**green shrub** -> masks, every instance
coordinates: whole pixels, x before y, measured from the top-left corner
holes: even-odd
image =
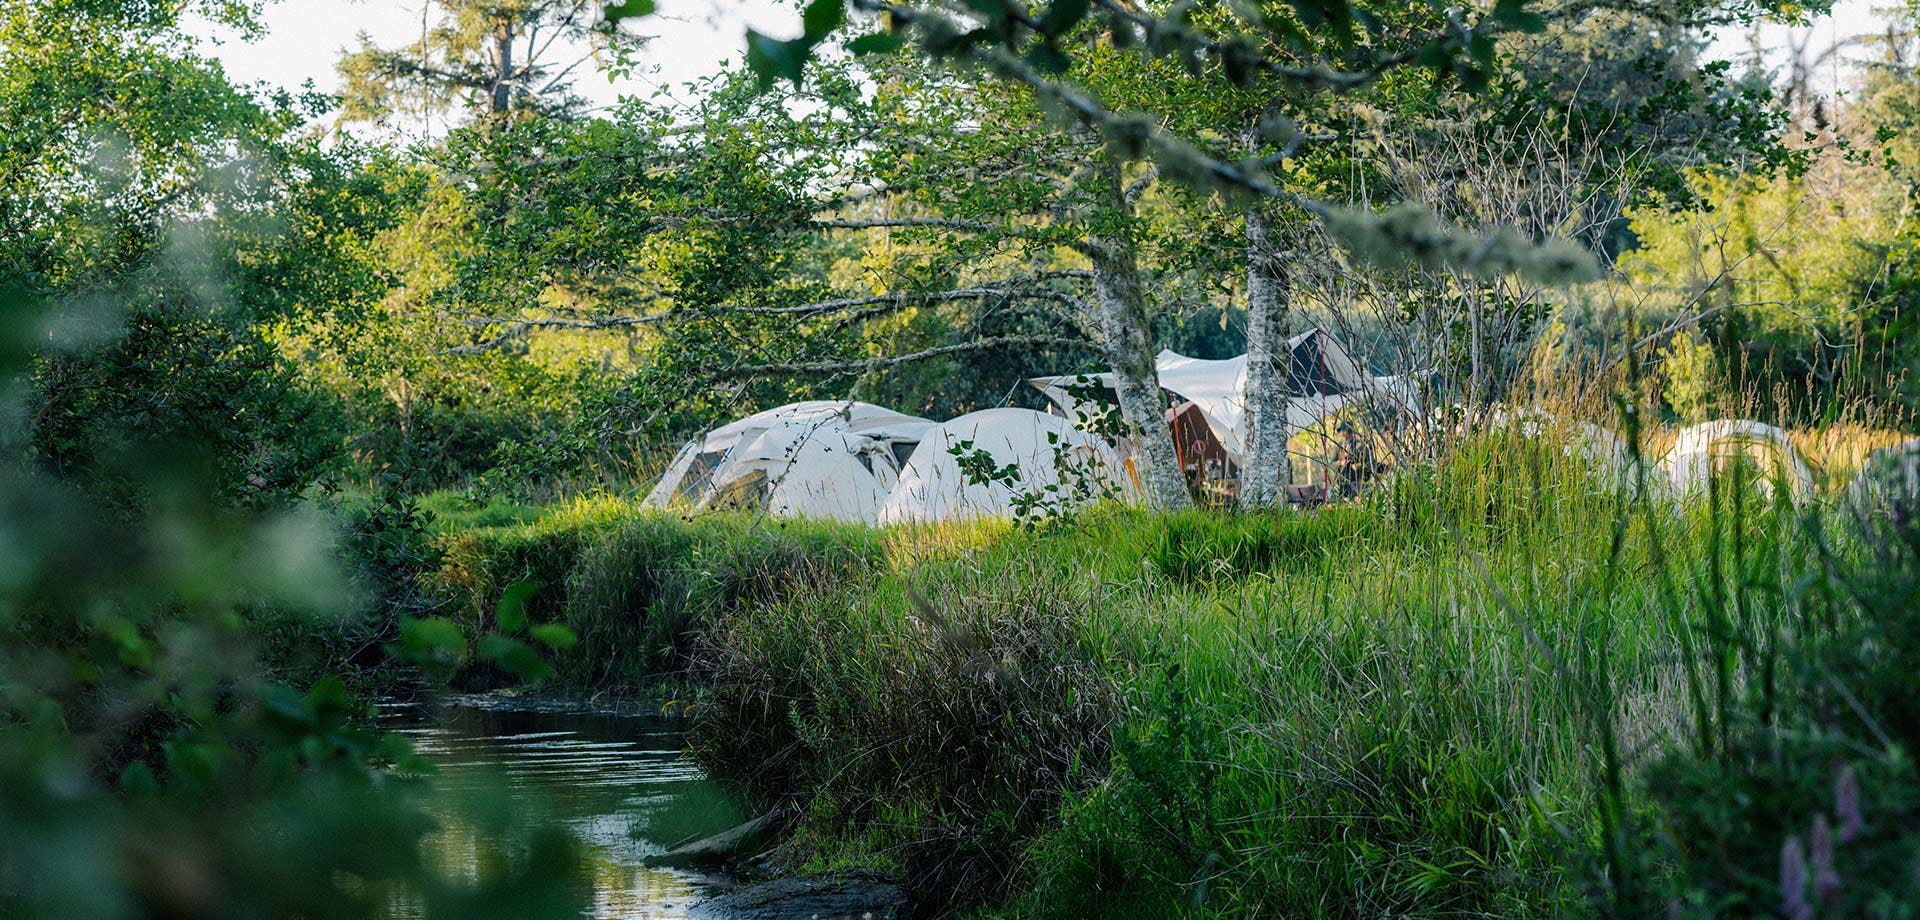
[[[878,532],[864,527],[812,522],[785,522],[750,516],[718,516],[692,521],[648,511],[622,500],[602,497],[559,505],[528,524],[465,531],[450,536],[436,582],[465,629],[476,633],[490,626],[495,604],[509,586],[526,581],[534,586],[525,606],[530,619],[566,625],[581,641],[553,663],[560,688],[588,692],[637,692],[686,670],[693,636],[727,612],[823,581],[861,577],[882,556]],[[469,671],[464,680],[484,684],[489,678],[486,671]]]
[[[900,872],[924,898],[999,905],[1017,914],[1155,916],[1194,906],[1225,916],[1444,914],[1534,915],[1559,902],[1557,863],[1534,816],[1538,801],[1563,810],[1581,795],[1581,737],[1567,725],[1578,709],[1495,598],[1509,597],[1536,633],[1572,644],[1604,618],[1645,609],[1647,591],[1619,591],[1611,606],[1566,603],[1597,592],[1611,521],[1596,520],[1538,546],[1539,528],[1515,528],[1482,559],[1437,564],[1432,549],[1398,534],[1385,502],[1274,516],[1215,516],[1101,508],[1038,534],[1009,531],[990,544],[952,556],[923,558],[868,585],[748,607],[728,619],[703,656],[715,678],[696,733],[696,754],[715,771],[802,806],[794,857],[820,866],[871,863]],[[995,682],[1002,668],[1022,676],[1050,662],[1048,681]],[[1653,656],[1626,644],[1622,665],[1644,675]],[[1105,716],[1082,722],[1097,699]]]
[[[772,798],[790,797],[802,805],[815,844],[801,856],[832,862],[858,856],[897,870],[909,890],[933,903],[982,904],[1004,896],[1018,876],[1022,846],[1048,825],[1065,792],[1102,770],[1119,699],[1105,652],[1086,626],[1104,601],[1098,585],[1061,579],[1045,566],[1008,559],[971,559],[931,567],[939,576],[886,581],[875,591],[824,591],[741,612],[714,638],[707,660],[713,681],[692,744],[700,759]]]

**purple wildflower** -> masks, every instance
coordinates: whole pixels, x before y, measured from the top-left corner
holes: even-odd
[[[1811,906],[1806,897],[1807,879],[1807,867],[1805,853],[1800,839],[1796,836],[1787,839],[1783,845],[1780,858],[1780,884],[1782,892],[1782,915],[1788,920],[1811,920],[1813,913]]]
[[[1817,814],[1814,820],[1811,833],[1811,858],[1816,896],[1823,906],[1832,906],[1837,900],[1841,886],[1841,880],[1835,869],[1832,834],[1825,814]]]
[[[1838,834],[1839,843],[1849,843],[1856,839],[1864,829],[1864,820],[1861,807],[1859,781],[1852,765],[1843,765],[1837,772],[1835,779],[1835,792],[1836,812],[1841,824]]]

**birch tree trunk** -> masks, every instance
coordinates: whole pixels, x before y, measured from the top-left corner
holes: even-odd
[[[1129,231],[1122,227],[1114,233],[1094,233],[1089,240],[1102,350],[1112,369],[1118,402],[1134,448],[1134,459],[1147,500],[1153,506],[1172,509],[1191,506],[1191,499],[1177,458],[1155,362],[1156,353],[1138,267],[1137,249]],[[1131,215],[1131,205],[1124,190],[1119,165],[1103,154],[1102,179],[1117,215]]]
[[[507,113],[511,105],[511,81],[513,70],[513,32],[511,26],[504,22],[495,27],[493,38],[497,70],[490,94],[490,111],[495,115]]]
[[[1291,362],[1288,340],[1288,288],[1283,257],[1272,241],[1268,217],[1258,206],[1246,213],[1248,317],[1247,366],[1243,397],[1248,427],[1247,445],[1240,472],[1239,505],[1243,510],[1290,508],[1283,489],[1291,480],[1287,447],[1292,433],[1288,418]]]

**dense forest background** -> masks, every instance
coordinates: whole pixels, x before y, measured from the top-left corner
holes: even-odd
[[[426,45],[363,49],[341,59],[347,90],[339,99],[236,88],[168,11],[58,2],[10,9],[5,265],[20,286],[70,305],[61,332],[74,343],[36,363],[29,447],[48,467],[112,480],[128,426],[173,431],[222,458],[236,500],[295,494],[322,480],[530,490],[642,478],[690,432],[794,397],[852,396],[935,418],[1033,398],[1022,377],[1102,369],[1083,308],[1090,273],[1075,238],[1103,219],[1080,186],[1091,149],[1028,92],[876,53],[822,63],[799,85],[728,72],[674,99],[632,99],[588,116],[558,65],[511,50],[561,34],[602,43],[601,60],[641,67],[647,47],[570,3],[444,5]],[[1699,59],[1705,33],[1624,13],[1595,14],[1506,41],[1484,86],[1435,86],[1427,75],[1384,78],[1336,105],[1306,97],[1278,116],[1297,150],[1268,153],[1289,186],[1341,204],[1423,203],[1451,222],[1577,239],[1607,267],[1606,281],[1569,288],[1476,279],[1446,270],[1360,266],[1301,213],[1283,214],[1294,327],[1329,326],[1383,373],[1435,372],[1438,402],[1499,399],[1533,381],[1609,362],[1646,337],[1647,405],[1670,417],[1705,418],[1718,401],[1758,396],[1757,415],[1786,423],[1900,407],[1911,362],[1913,41],[1898,10],[1887,31],[1841,48],[1852,76],[1839,98],[1810,93],[1806,73],[1772,74]],[[1177,182],[1175,163],[1127,176],[1128,210],[1159,344],[1201,358],[1244,351],[1247,241],[1236,205]],[[1173,67],[1139,70],[1091,54],[1070,74],[1122,108],[1167,112],[1183,133],[1234,155],[1259,113]],[[441,137],[400,146],[358,126],[429,110],[453,124]],[[217,4],[208,11],[247,25],[247,4]]]

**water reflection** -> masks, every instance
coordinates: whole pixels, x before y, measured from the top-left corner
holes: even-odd
[[[510,812],[528,813],[568,828],[582,845],[588,862],[583,871],[593,886],[592,915],[600,920],[679,920],[691,905],[721,890],[725,880],[697,873],[645,866],[644,860],[690,838],[721,830],[744,818],[735,804],[682,755],[682,737],[676,724],[660,718],[561,711],[533,711],[459,705],[428,712],[409,704],[384,707],[383,718],[440,767],[432,782],[441,827],[429,844],[441,870],[452,878],[477,879],[500,855],[491,843],[500,836],[488,815]]]

